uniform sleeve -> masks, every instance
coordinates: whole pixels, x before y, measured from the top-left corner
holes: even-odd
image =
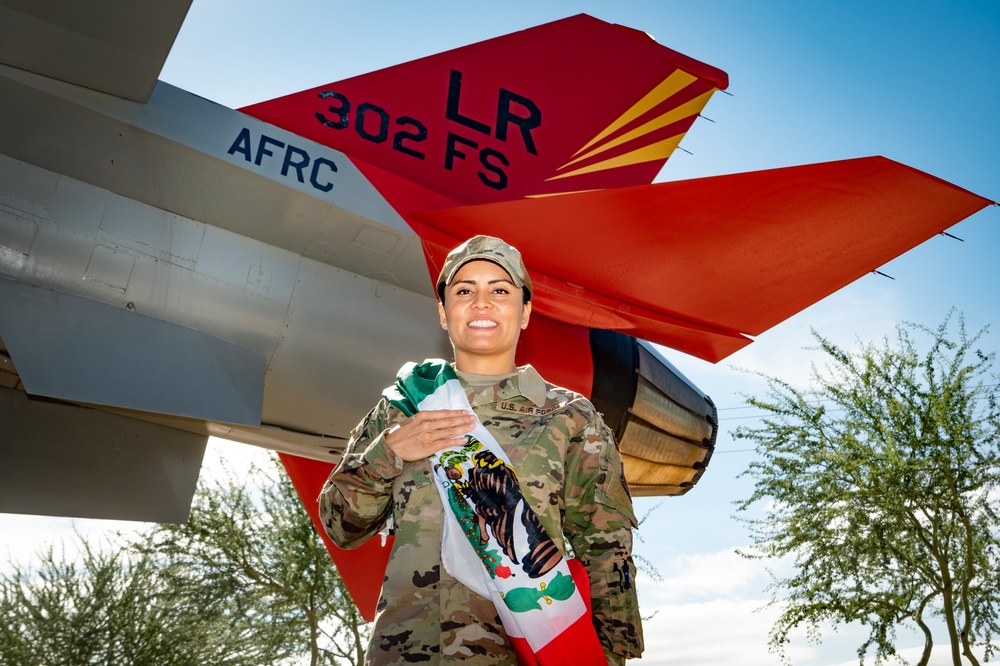
[[[404,416],[383,399],[352,432],[343,457],[327,480],[319,497],[319,514],[325,530],[335,544],[343,548],[354,548],[382,530],[391,509],[393,479],[402,471],[403,463],[385,443],[384,433]]]
[[[564,529],[576,556],[587,569],[590,579],[594,624],[610,663],[622,664],[626,658],[638,658],[643,650],[643,637],[635,584],[635,568],[632,558],[632,529],[637,525],[625,477],[621,457],[611,432],[589,402],[583,401],[582,407],[574,417],[574,431],[570,436],[566,467],[567,476],[564,494],[566,517]]]

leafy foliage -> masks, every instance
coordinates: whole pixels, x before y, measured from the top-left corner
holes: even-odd
[[[177,594],[150,557],[118,547],[92,548],[84,542],[81,557],[72,559],[57,555],[51,547],[42,555],[36,571],[19,568],[0,582],[0,663],[15,665],[154,664],[197,665],[208,663],[233,666],[263,663],[268,655],[232,632],[216,617],[202,615],[191,600]]]
[[[351,663],[362,663],[367,637],[363,621],[342,582],[286,474],[278,474],[276,461],[270,472],[256,468],[251,475],[267,482],[251,484],[231,473],[200,488],[188,522],[182,525],[165,524],[155,527],[144,550],[164,558],[173,574],[172,585],[199,599],[202,608],[226,617],[240,628],[241,635],[252,636],[255,644],[266,645],[282,656],[308,654],[311,666],[336,663],[339,657]]]
[[[255,468],[243,478],[228,470],[221,480],[202,480],[186,525],[158,525],[136,536],[117,535],[101,545],[80,540],[81,556],[68,557],[49,547],[31,570],[15,564],[13,574],[0,578],[0,663],[13,665],[101,665],[256,666],[279,664],[361,664],[368,629],[355,607],[290,482],[275,464],[270,470]]]
[[[763,517],[746,517],[755,547],[748,557],[785,558],[794,563],[792,576],[774,578],[771,589],[782,612],[771,632],[771,647],[787,661],[784,649],[794,628],[803,627],[812,641],[819,640],[820,623],[863,623],[871,632],[858,651],[861,663],[871,649],[878,664],[895,654],[895,630],[902,622],[913,622],[925,634],[925,648],[919,664],[927,664],[934,641],[926,619],[933,613],[944,617],[954,664],[979,664],[972,648],[981,647],[989,659],[1000,616],[1000,517],[1000,416],[995,379],[988,376],[994,359],[974,348],[984,331],[970,338],[960,316],[954,341],[950,339],[951,315],[936,331],[907,323],[898,327],[894,344],[866,345],[852,354],[813,332],[828,362],[823,371],[813,369],[814,388],[806,392],[771,377],[767,397],[748,401],[768,414],[759,426],[741,427],[734,435],[754,442],[759,456],[744,472],[755,480],[755,491],[737,507],[743,513],[762,506]],[[929,349],[921,355],[914,337],[918,332],[929,338]]]

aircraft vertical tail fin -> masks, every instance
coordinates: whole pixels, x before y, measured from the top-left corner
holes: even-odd
[[[651,183],[714,92],[729,85],[726,73],[656,43],[647,33],[579,15],[246,107],[241,111],[347,153],[363,170],[365,162],[463,204],[479,204],[535,196]]]

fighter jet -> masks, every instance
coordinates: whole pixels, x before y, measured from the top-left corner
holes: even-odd
[[[881,156],[676,182],[652,182],[716,91],[729,86],[726,73],[659,44],[642,31],[579,15],[233,111],[156,79],[191,0],[139,3],[1,0],[0,13],[0,512],[182,522],[187,515],[209,435],[277,450],[314,517],[319,485],[339,458],[351,430],[406,361],[451,355],[438,325],[433,284],[448,249],[476,234],[498,235],[521,250],[536,286],[532,325],[522,338],[517,362],[534,364],[548,379],[589,396],[615,432],[634,495],[679,495],[694,487],[711,458],[719,426],[714,403],[657,352],[654,343],[717,363],[790,316],[990,204],[989,200]],[[384,546],[375,543],[341,570],[371,569],[351,590],[362,609],[373,609]]]

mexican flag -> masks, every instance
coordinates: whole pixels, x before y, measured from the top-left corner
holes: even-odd
[[[437,452],[430,459],[446,516],[442,544],[442,562],[449,574],[474,591],[493,601],[521,665],[604,666],[607,662],[591,620],[588,575],[580,562],[561,555],[520,491],[515,470],[494,437],[478,420],[474,430],[466,436],[464,444]],[[409,417],[421,410],[456,409],[473,410],[451,365],[442,360],[428,360],[421,364],[408,363],[400,371],[395,385],[385,392],[385,397]]]

